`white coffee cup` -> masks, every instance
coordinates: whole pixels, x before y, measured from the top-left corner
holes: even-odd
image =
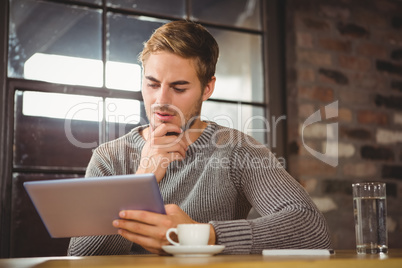
[[[210,230],[210,224],[180,224],[175,228],[170,228],[166,233],[166,237],[168,241],[172,244],[176,246],[187,246],[189,245],[194,246],[207,245],[209,240]],[[179,243],[173,241],[170,237],[170,235],[173,231],[178,237]]]

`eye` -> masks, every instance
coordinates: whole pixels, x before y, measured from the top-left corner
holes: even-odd
[[[159,87],[159,84],[155,83],[149,83],[148,82],[147,87],[154,89]]]
[[[181,93],[185,92],[187,90],[184,88],[179,88],[175,87],[173,88],[176,92]]]

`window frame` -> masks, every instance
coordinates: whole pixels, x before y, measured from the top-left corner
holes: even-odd
[[[9,129],[11,124],[10,120],[9,111],[7,88],[7,74],[8,44],[9,8],[9,1],[0,1],[0,19],[2,18],[0,25],[5,25],[0,28],[0,51],[2,60],[0,64],[0,123],[0,148],[0,204],[1,202],[0,211],[0,258],[9,256],[10,231],[10,219],[11,209],[10,205],[11,197],[11,163],[12,157],[9,146],[5,146],[6,144],[10,144],[9,135]]]

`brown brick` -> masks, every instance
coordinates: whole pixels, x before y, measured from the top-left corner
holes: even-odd
[[[377,128],[376,131],[376,142],[379,144],[395,144],[402,143],[402,131],[400,131],[388,129]]]
[[[352,143],[338,142],[333,145],[338,147],[338,151],[337,153],[325,152],[330,156],[342,158],[350,158],[354,156],[356,151],[355,147]]]
[[[320,8],[320,13],[327,17],[332,18],[344,20],[349,19],[351,14],[350,9],[342,7],[337,6],[323,5]]]
[[[299,129],[299,135],[309,139],[325,139],[327,136],[328,135],[327,130],[327,125],[323,123],[316,123],[306,126],[308,127],[302,128],[302,124],[300,124]]]
[[[382,71],[389,73],[394,74],[401,76],[402,76],[402,65],[392,63],[392,62],[380,60],[377,60],[376,62],[376,66],[377,70]]]
[[[297,172],[301,176],[332,176],[337,173],[336,172],[336,168],[332,167],[325,163],[312,157],[308,157],[306,158],[300,159],[295,163]]]
[[[375,160],[394,160],[394,153],[392,149],[387,147],[382,147],[367,145],[361,147],[361,154],[362,158],[366,159]]]
[[[303,119],[305,119],[307,118],[315,112],[315,110],[314,105],[310,104],[300,104],[298,108],[299,108],[299,117]]]
[[[399,33],[386,33],[383,39],[392,45],[398,46],[402,46],[402,35]]]
[[[377,171],[377,167],[374,163],[370,161],[371,162],[351,163],[346,163],[343,168],[343,171],[344,175],[356,177],[370,177],[376,175]]]
[[[356,51],[358,54],[375,58],[386,58],[387,56],[387,50],[382,46],[370,43],[364,43],[357,46]]]
[[[304,25],[308,28],[314,30],[325,31],[330,29],[330,25],[325,21],[309,18],[304,18],[303,21]]]
[[[351,195],[352,193],[352,189],[351,182],[346,180],[326,180],[322,182],[322,184],[323,192],[327,194],[342,194]]]
[[[341,72],[336,70],[332,70],[328,69],[320,68],[318,72],[319,72],[320,76],[320,81],[328,83],[330,83],[342,85],[346,85],[350,82],[349,81],[346,75]]]
[[[385,113],[377,112],[376,112],[372,110],[362,110],[364,111],[359,111],[357,114],[357,119],[359,123],[366,124],[372,124],[383,125],[387,125],[389,120],[388,121],[388,117]]]
[[[305,180],[301,180],[300,183],[306,190],[309,194],[310,194],[314,193],[317,189],[318,182],[317,179],[309,179]]]
[[[395,49],[397,50],[393,50],[391,53],[391,59],[399,61],[400,60],[402,60],[402,49]]]
[[[397,90],[401,92],[402,92],[402,81],[400,80],[392,80],[391,83],[391,88],[395,90]]]
[[[393,121],[395,123],[393,124],[402,125],[402,113],[394,113]],[[402,161],[402,158],[401,159]]]
[[[334,81],[335,80],[325,75],[321,74],[319,74],[319,79],[317,79],[321,82],[328,84],[334,84],[335,86],[336,82]]]
[[[377,94],[375,97],[375,104],[378,106],[383,106],[390,109],[401,110],[402,110],[402,104],[401,106],[402,101],[402,97],[392,96],[384,96]]]
[[[307,68],[301,68],[297,70],[298,78],[299,81],[306,82],[311,82],[315,81],[315,71],[313,69]]]
[[[374,5],[374,8],[379,11],[382,11],[387,13],[390,12],[394,12],[395,10],[399,10],[400,6],[401,5],[397,3],[400,1],[373,1]]]
[[[365,105],[370,104],[371,102],[370,96],[366,92],[345,90],[341,90],[339,94],[340,98],[340,102],[345,104],[356,105],[364,104]]]
[[[352,120],[352,111],[349,109],[345,108],[341,108],[340,110],[339,108],[338,119],[341,121],[347,122],[351,122]]]
[[[345,24],[341,22],[342,23],[338,23],[337,28],[340,33],[345,36],[360,38],[366,38],[370,35],[369,34],[368,30],[363,27],[359,25],[348,23],[350,24]]]
[[[386,185],[386,195],[389,197],[396,197],[401,195],[398,195],[398,186],[397,184],[388,182]]]
[[[341,67],[348,69],[362,71],[368,71],[371,67],[371,63],[369,59],[365,58],[358,57],[346,55],[340,55],[339,58],[339,63]]]
[[[354,18],[356,22],[360,25],[368,26],[372,26],[369,28],[375,28],[373,27],[382,28],[388,27],[389,23],[388,22],[388,18],[384,16],[383,16],[376,10],[366,10],[362,8],[359,11],[354,14]]]
[[[319,44],[322,48],[334,51],[341,52],[350,52],[351,50],[351,42],[349,41],[344,41],[336,39],[328,38],[323,38],[319,40]]]
[[[396,29],[402,29],[402,16],[394,16],[391,20],[392,27]]]
[[[298,51],[297,55],[299,61],[309,63],[318,66],[328,66],[332,65],[332,59],[331,54],[322,52],[308,51]]]
[[[322,150],[322,146],[320,142],[314,141],[308,140],[310,141],[305,141],[305,144],[299,144],[299,149],[298,154],[301,156],[306,156],[311,157],[311,153],[308,151],[304,145],[305,145],[312,149],[316,151],[320,151]]]
[[[310,100],[314,100],[324,102],[330,102],[334,100],[334,94],[332,89],[330,88],[315,86],[311,87],[300,87],[298,88],[299,96],[306,99]]]
[[[296,34],[296,38],[297,46],[304,48],[312,48],[313,46],[313,41],[312,34],[303,32],[297,32]]]
[[[339,131],[341,139],[342,138],[350,138],[358,140],[367,140],[371,139],[372,136],[370,131],[362,128],[354,128],[352,129],[341,126]]]
[[[402,179],[402,166],[390,165],[384,165],[382,169],[382,176],[385,178],[391,178],[398,179]]]
[[[380,73],[355,72],[357,73],[349,74],[351,81],[353,81],[354,86],[357,87],[365,89],[377,89],[382,90],[384,89],[384,85],[388,85],[388,80],[385,76]]]
[[[293,141],[288,144],[288,151],[289,155],[297,155],[299,152],[299,148],[300,148],[298,143],[297,141]]]

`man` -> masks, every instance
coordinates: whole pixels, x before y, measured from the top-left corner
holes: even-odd
[[[194,22],[176,21],[167,24],[156,30],[144,47],[141,57],[144,71],[143,76],[142,92],[149,124],[135,129],[123,137],[99,146],[95,151],[88,167],[86,177],[136,173],[155,173],[166,207],[166,215],[142,211],[121,211],[117,220],[112,223],[118,230],[119,235],[71,238],[68,255],[126,254],[151,253],[164,254],[161,247],[168,244],[165,235],[166,231],[180,223],[210,223],[210,244],[221,244],[226,246],[223,254],[244,254],[261,253],[262,249],[277,248],[330,248],[330,240],[325,220],[305,191],[283,168],[267,148],[242,132],[220,126],[213,122],[203,121],[199,119],[202,103],[213,94],[215,82],[215,68],[218,57],[218,45],[206,29]],[[253,206],[260,215],[260,219],[246,220],[247,216]]]

